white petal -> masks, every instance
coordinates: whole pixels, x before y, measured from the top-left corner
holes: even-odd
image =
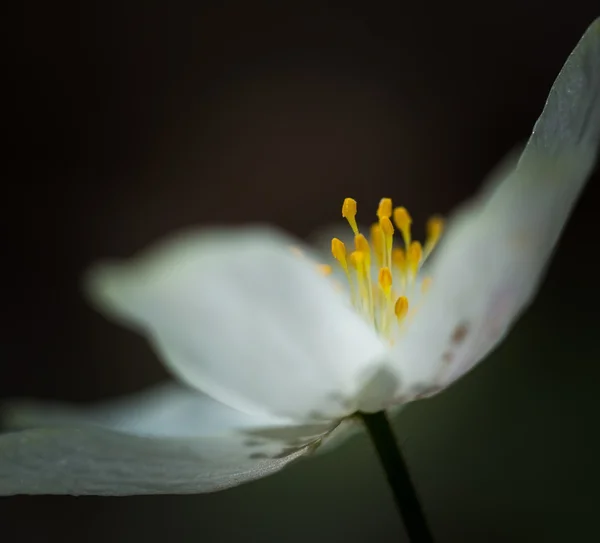
[[[310,258],[302,258],[289,249],[294,241],[266,229],[230,230],[188,233],[171,239],[127,263],[98,266],[91,274],[89,284],[93,298],[107,313],[139,327],[148,334],[170,368],[190,384],[228,405],[250,413],[271,413],[301,421],[340,418],[357,408],[354,402],[364,382],[373,376],[373,364],[384,356],[388,350],[373,330],[350,308],[346,299],[337,292],[328,279],[321,276]]]
[[[82,428],[54,428],[22,431],[0,435],[0,495],[28,494],[119,495],[171,493],[176,494],[210,492],[224,489],[274,473],[305,452],[299,451],[283,458],[257,460],[248,458],[242,460],[236,455],[231,455],[227,441],[222,439],[184,439],[144,438],[92,427]]]
[[[339,447],[358,434],[365,429],[359,419],[350,417],[343,420],[328,434],[324,438],[316,449],[315,454],[319,455],[330,452]]]
[[[170,385],[99,406],[76,409],[72,407],[38,403],[15,403],[10,407],[7,420],[12,427],[37,425],[43,428],[0,434],[0,494],[105,494],[110,495],[208,492],[222,489],[265,476],[280,469],[288,463],[311,450],[330,427],[323,425],[301,426],[282,425],[282,421],[265,417],[254,417],[232,409],[203,395],[175,385]]]
[[[600,18],[592,25],[569,58],[553,86],[544,110],[520,159],[505,165],[479,197],[457,214],[450,226],[432,268],[433,285],[394,353],[403,378],[399,400],[407,401],[443,388],[469,370],[503,338],[511,324],[532,299],[551,253],[574,204],[593,166],[600,138]]]
[[[347,442],[351,438],[361,433],[366,433],[364,425],[360,419],[356,417],[350,417],[343,420],[330,432],[324,436],[315,452],[318,455],[330,452]],[[393,424],[400,413],[406,406],[402,404],[397,404],[386,409],[387,414]]]
[[[1,410],[3,425],[11,429],[64,426],[71,426],[81,424],[98,426],[141,436],[172,437],[190,437],[226,435],[247,428],[257,427],[286,426],[291,424],[289,420],[264,415],[260,416],[249,415],[227,406],[194,389],[173,382],[160,385],[128,396],[89,405],[76,406],[62,403],[25,399],[6,402]]]

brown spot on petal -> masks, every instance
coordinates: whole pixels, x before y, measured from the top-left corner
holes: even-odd
[[[446,351],[448,352],[444,352],[442,356],[442,360],[446,363],[448,363],[452,362],[453,358],[453,353]]]
[[[469,329],[467,323],[460,323],[454,330],[451,336],[451,340],[453,343],[458,345],[464,341],[468,333]]]

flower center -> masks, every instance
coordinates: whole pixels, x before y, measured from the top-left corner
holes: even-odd
[[[378,220],[370,227],[369,240],[360,232],[356,221],[357,203],[353,198],[345,198],[342,207],[342,215],[348,222],[354,234],[354,250],[350,252],[339,238],[332,238],[331,249],[333,255],[345,273],[348,282],[352,304],[361,315],[376,327],[379,333],[393,342],[397,330],[402,327],[409,313],[409,298],[417,298],[429,288],[432,279],[419,277],[420,270],[438,242],[443,230],[443,220],[437,216],[431,217],[426,224],[427,238],[424,246],[411,238],[411,217],[404,207],[393,208],[391,198],[382,198],[376,213]],[[394,224],[400,232],[403,242],[403,247],[394,247]]]

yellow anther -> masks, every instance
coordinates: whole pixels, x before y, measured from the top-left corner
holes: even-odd
[[[377,261],[379,267],[383,266],[384,255],[385,251],[385,245],[383,232],[379,224],[380,223],[374,223],[371,227],[370,233],[371,241],[373,248]]]
[[[337,238],[333,238],[331,244],[331,249],[333,257],[337,260],[345,271],[349,270],[348,269],[346,257],[346,248],[343,242]]]
[[[363,234],[359,234],[355,236],[355,247],[356,251],[360,251],[360,252],[364,253],[366,264],[368,267],[370,264],[370,249],[369,244],[367,240]]]
[[[377,216],[380,220],[383,216],[388,218],[392,216],[392,200],[389,198],[382,198],[380,201],[377,212]]]
[[[401,296],[396,300],[394,308],[394,312],[399,322],[403,320],[407,316],[409,306],[407,296]]]
[[[403,237],[404,243],[406,248],[410,247],[411,241],[411,229],[412,219],[407,210],[403,207],[396,207],[393,212],[393,219],[396,226],[401,232]]]
[[[380,227],[385,236],[393,236],[394,230],[392,223],[389,218],[384,216],[380,218]]]
[[[321,264],[317,266],[317,269],[319,273],[325,276],[328,276],[332,274],[333,270],[332,266],[327,264]]]
[[[431,277],[425,277],[422,282],[421,285],[421,289],[422,293],[424,293],[428,292],[431,287],[433,281]]]
[[[407,257],[408,265],[412,273],[416,276],[422,257],[423,253],[421,244],[417,241],[413,241],[410,245],[407,252]]]
[[[387,267],[382,267],[379,271],[378,278],[378,282],[386,297],[389,298],[391,292],[392,282],[392,275],[390,269]]]
[[[438,242],[442,234],[444,226],[444,222],[442,218],[438,216],[434,216],[429,219],[426,226],[427,236],[424,251],[424,258],[427,258]]]
[[[350,255],[349,259],[352,266],[359,274],[364,274],[365,254],[361,251],[353,251]]]
[[[443,231],[444,223],[443,219],[438,216],[433,216],[428,220],[426,228],[427,232],[427,237],[428,241],[432,240],[434,243],[438,241]]]
[[[406,273],[407,262],[406,255],[405,251],[401,248],[394,248],[392,252],[392,260],[393,266],[397,268],[401,273]]]
[[[357,212],[357,203],[355,199],[349,198],[345,198],[342,207],[342,215],[348,222],[352,229],[354,234],[357,235],[359,233],[357,224],[355,219]]]

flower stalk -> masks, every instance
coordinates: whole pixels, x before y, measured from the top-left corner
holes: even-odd
[[[411,480],[407,464],[399,448],[385,411],[380,411],[373,414],[361,413],[360,416],[374,445],[394,496],[397,507],[404,523],[405,529],[411,543],[433,543],[434,539],[428,525],[414,486]]]

